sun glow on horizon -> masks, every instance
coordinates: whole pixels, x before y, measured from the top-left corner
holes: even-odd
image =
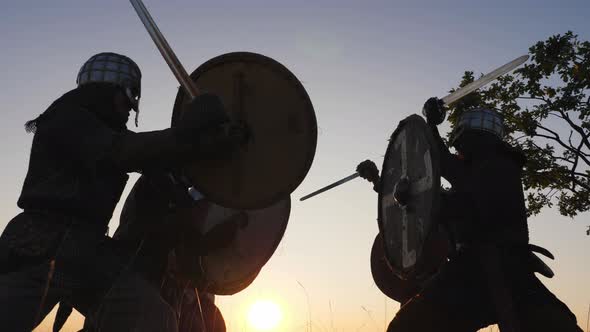
[[[262,331],[270,331],[278,326],[282,319],[282,313],[279,307],[275,302],[268,300],[259,300],[254,303],[250,308],[248,312],[248,321],[251,326],[257,330]]]

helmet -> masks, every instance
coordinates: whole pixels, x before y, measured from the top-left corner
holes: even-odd
[[[132,106],[133,110],[139,112],[139,101],[141,94],[141,72],[137,64],[132,60],[126,56],[114,53],[100,53],[93,56],[83,64],[77,76],[77,85],[80,86],[89,83],[101,82],[114,84],[118,86],[122,87]]]
[[[501,140],[503,139],[504,133],[503,117],[495,110],[487,108],[476,108],[464,112],[461,116],[451,135],[451,139],[450,141],[451,145],[455,145],[456,142],[466,130],[482,131],[492,134]]]

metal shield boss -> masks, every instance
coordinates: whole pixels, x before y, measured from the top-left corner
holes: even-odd
[[[383,235],[385,255],[393,272],[402,279],[418,279],[431,272],[432,266],[440,263],[439,257],[433,257],[432,240],[439,235],[436,220],[439,206],[440,188],[439,154],[431,131],[422,117],[414,114],[401,121],[397,128],[391,136],[384,159],[379,191],[378,212],[378,219],[380,231]],[[434,250],[435,254],[445,257],[447,253]]]
[[[196,69],[190,76],[197,86],[203,91],[213,93],[220,97],[232,121],[238,122],[246,127],[249,138],[229,160],[201,160],[185,167],[184,172],[198,191],[202,193],[207,199],[220,205],[237,209],[260,209],[271,205],[290,195],[303,180],[311,166],[315,153],[317,138],[317,125],[314,110],[309,97],[299,80],[285,67],[273,59],[254,53],[238,52],[226,54],[213,58]],[[190,99],[181,88],[177,95],[173,111],[172,126],[180,119],[185,105]]]
[[[193,280],[198,280],[199,290],[218,295],[232,295],[244,289],[254,281],[259,272],[275,252],[285,232],[290,214],[290,199],[286,198],[266,208],[255,210],[240,210],[225,208],[204,200],[199,203],[185,215],[196,230],[198,230],[204,240],[213,232],[215,228],[229,222],[237,225],[235,234],[228,245],[210,250],[203,254],[176,250],[177,264],[189,264],[193,266],[178,266],[181,271],[194,271],[194,275],[188,275]]]

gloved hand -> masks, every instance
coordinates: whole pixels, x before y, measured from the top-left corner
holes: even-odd
[[[186,107],[180,119],[179,124],[175,129],[177,134],[181,141],[188,143],[194,147],[193,151],[201,157],[212,159],[221,159],[229,157],[240,142],[240,137],[232,132],[229,120],[230,120],[219,97],[212,94],[205,93],[192,100]]]
[[[442,100],[435,97],[430,97],[425,103],[422,110],[422,114],[426,117],[428,124],[433,125],[437,125],[441,124],[444,120],[446,115],[446,109]]]
[[[379,172],[374,162],[370,160],[366,160],[362,162],[357,166],[356,170],[359,174],[359,176],[375,184],[379,179]]]
[[[211,133],[221,130],[221,126],[229,122],[229,118],[224,109],[223,103],[219,97],[213,94],[205,93],[196,97],[185,107],[176,127],[176,131],[180,138],[185,141],[192,142],[198,141],[205,132]]]

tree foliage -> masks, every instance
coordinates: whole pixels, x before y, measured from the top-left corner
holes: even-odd
[[[538,214],[543,207],[557,205],[561,214],[565,216],[573,217],[582,212],[590,210],[590,41],[580,41],[577,35],[569,31],[564,34],[551,36],[547,40],[538,42],[529,49],[531,58],[527,64],[510,74],[500,77],[497,81],[451,105],[449,111],[449,119],[453,128],[461,113],[467,109],[479,106],[487,106],[497,108],[505,118],[508,142],[522,149],[528,159],[524,175],[524,187],[526,191],[529,214]],[[459,86],[463,86],[475,80],[473,71],[466,71]]]

